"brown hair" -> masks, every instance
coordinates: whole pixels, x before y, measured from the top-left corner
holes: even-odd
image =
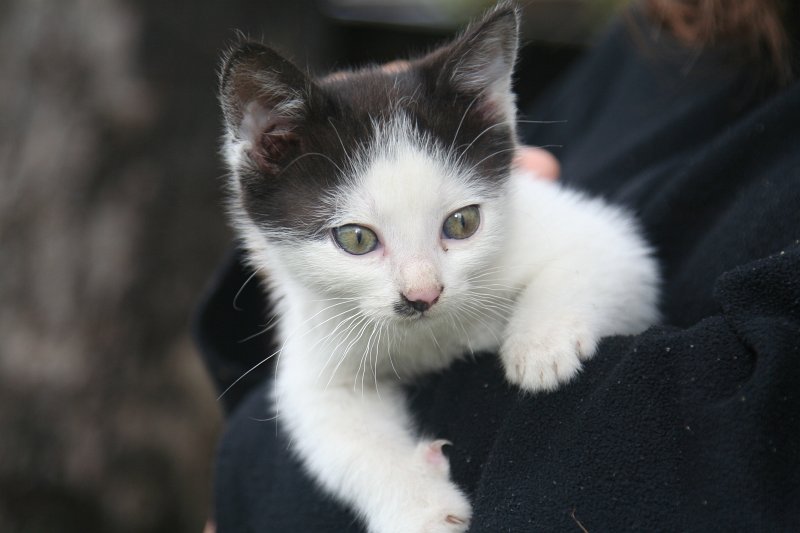
[[[796,11],[795,0],[782,1],[778,0],[647,0],[645,5],[649,16],[666,27],[674,36],[687,45],[697,47],[713,46],[717,44],[736,44],[742,47],[748,60],[765,61],[768,68],[780,83],[787,83],[793,76],[793,53],[789,22],[793,15],[790,11]]]

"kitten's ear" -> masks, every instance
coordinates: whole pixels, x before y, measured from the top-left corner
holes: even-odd
[[[481,106],[485,113],[513,120],[515,116],[515,101],[512,89],[512,76],[518,47],[519,17],[518,11],[513,2],[501,2],[480,19],[469,26],[453,43],[434,53],[432,59],[441,70],[436,84],[450,87],[463,94],[477,96],[482,99]]]
[[[301,139],[298,130],[308,115],[314,90],[312,81],[290,62],[273,50],[258,43],[243,42],[236,46],[224,57],[220,77],[220,99],[228,133],[233,139],[246,143],[245,152],[260,171],[266,174],[277,174],[288,157],[294,155],[300,148]]]

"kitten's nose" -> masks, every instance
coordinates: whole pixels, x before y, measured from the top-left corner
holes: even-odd
[[[415,310],[421,312],[428,310],[438,301],[442,291],[442,287],[430,287],[425,289],[412,290],[402,294],[402,297],[405,303]]]

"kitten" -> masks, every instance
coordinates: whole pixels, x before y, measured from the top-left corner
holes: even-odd
[[[511,78],[517,47],[517,11],[508,2],[495,8],[448,45],[421,58],[312,79],[268,47],[242,42],[225,58],[221,79],[221,100],[226,123],[224,154],[231,171],[231,214],[253,267],[265,273],[279,316],[280,349],[274,398],[281,425],[309,474],[331,495],[354,508],[372,533],[457,532],[467,530],[472,513],[467,497],[449,480],[449,462],[440,450],[445,441],[418,438],[406,409],[401,384],[421,374],[441,370],[468,352],[498,350],[509,381],[527,392],[551,390],[574,377],[604,335],[638,333],[657,319],[658,270],[632,219],[622,211],[510,168],[517,142]]]

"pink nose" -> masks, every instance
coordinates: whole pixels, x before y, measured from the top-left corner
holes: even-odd
[[[420,312],[425,311],[435,304],[438,300],[442,291],[442,287],[426,287],[428,288],[416,289],[403,293],[403,297],[411,307]]]

